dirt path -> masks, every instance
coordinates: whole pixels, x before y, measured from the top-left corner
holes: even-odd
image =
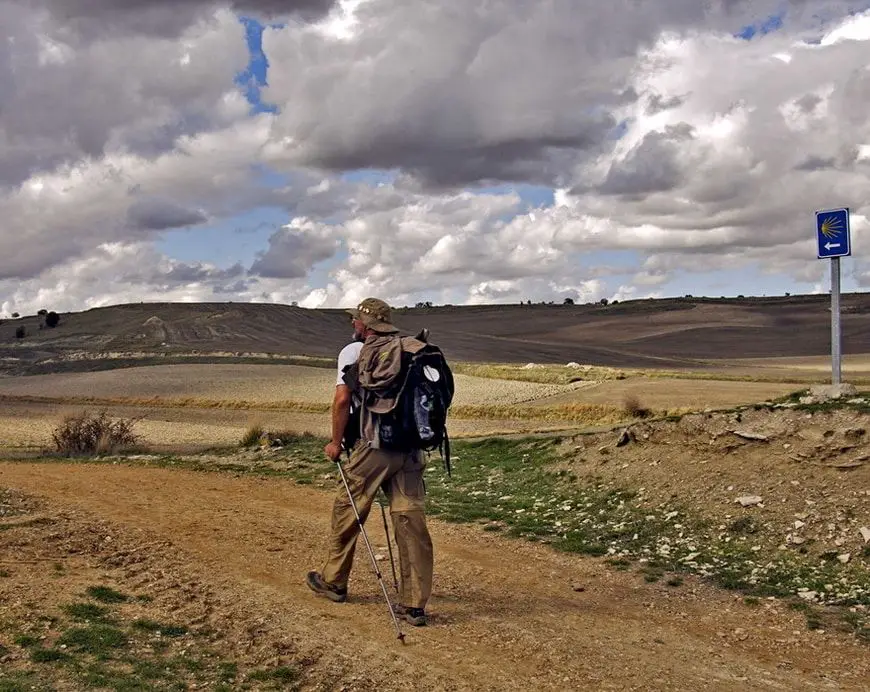
[[[841,635],[807,630],[800,616],[774,600],[752,609],[734,596],[688,579],[680,589],[642,582],[636,575],[611,571],[599,560],[555,553],[545,547],[508,540],[473,528],[431,522],[436,551],[436,590],[431,604],[432,626],[420,629],[407,628],[407,645],[399,645],[364,552],[360,549],[349,603],[339,605],[314,597],[303,583],[305,571],[321,564],[331,496],[279,479],[260,480],[223,475],[118,466],[0,464],[0,485],[44,497],[52,508],[83,511],[115,526],[118,531],[170,543],[176,560],[228,603],[232,602],[253,627],[270,620],[295,643],[296,651],[318,650],[358,672],[358,682],[343,689],[580,689],[590,684],[596,689],[770,689],[785,690],[862,689],[870,675],[870,649]],[[384,545],[379,522],[369,528],[375,543]]]

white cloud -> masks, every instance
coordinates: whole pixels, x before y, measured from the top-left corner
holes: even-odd
[[[644,297],[663,290],[675,277],[756,266],[799,282],[820,282],[825,267],[814,258],[813,210],[844,205],[852,207],[855,248],[869,232],[870,71],[866,57],[870,11],[849,16],[861,3],[807,0],[790,2],[782,29],[746,42],[731,33],[780,9],[781,2],[720,1],[532,3],[521,1],[448,0],[433,4],[386,0],[212,2],[149,0],[133,3],[0,0],[0,93],[4,94],[0,134],[0,277],[11,303],[85,305],[158,293],[189,300],[216,295],[318,306],[347,305],[374,293],[404,305],[424,299],[455,303]],[[260,206],[281,207],[288,213],[254,261],[228,275],[198,263],[174,264],[149,245],[168,231],[211,224]],[[302,11],[263,37],[270,70],[264,95],[280,112],[254,114],[233,80],[248,62],[244,28],[230,7],[276,16]],[[477,191],[473,186],[509,181],[555,187],[555,204],[530,210],[518,191]],[[393,183],[348,182],[339,176],[347,167],[396,170]],[[256,178],[264,165],[287,175],[287,183],[267,189]],[[88,278],[99,260],[127,281]],[[859,255],[849,276],[864,286],[870,271]],[[131,274],[144,257],[158,273]]]
[[[229,286],[241,279],[244,269],[240,265],[222,269],[206,263],[183,263],[160,254],[146,243],[130,244],[113,242],[102,244],[87,256],[66,261],[25,281],[0,280],[0,294],[7,296],[0,307],[4,316],[12,313],[31,314],[43,308],[62,312],[101,307],[113,304],[146,301],[173,301],[186,302],[215,300],[215,286],[221,284]],[[224,293],[232,298],[233,292]]]
[[[146,36],[119,36],[109,31],[87,42],[55,22],[49,14],[0,0],[0,14],[5,18],[0,33],[0,88],[3,94],[3,114],[0,125],[0,185],[16,185],[33,174],[50,171],[60,164],[75,164],[125,152],[151,156],[172,150],[178,137],[225,127],[247,115],[248,106],[231,80],[249,62],[243,27],[232,13],[222,9],[188,26],[177,39]]]

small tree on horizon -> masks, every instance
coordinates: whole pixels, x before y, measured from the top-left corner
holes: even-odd
[[[60,319],[58,314],[53,311],[47,313],[45,317],[45,325],[50,328],[55,328],[58,324]]]

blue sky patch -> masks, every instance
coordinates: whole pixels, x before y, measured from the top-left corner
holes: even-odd
[[[287,210],[279,207],[261,207],[223,220],[210,226],[168,231],[155,243],[157,250],[175,259],[186,262],[200,262],[211,263],[221,268],[226,268],[240,261],[247,269],[256,258],[256,253],[268,248],[268,239],[276,230],[289,221]]]
[[[782,11],[754,24],[745,27],[735,35],[738,37],[746,40],[750,40],[758,36],[762,36],[782,28],[786,12]]]
[[[238,74],[235,81],[243,89],[247,99],[251,105],[252,114],[266,112],[275,113],[279,110],[276,105],[263,102],[261,98],[261,88],[267,85],[268,66],[268,60],[263,50],[262,39],[265,26],[255,19],[241,16],[240,21],[245,26],[247,43],[250,56],[248,67]]]

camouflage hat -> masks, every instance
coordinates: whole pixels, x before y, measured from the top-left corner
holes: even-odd
[[[385,302],[376,298],[365,298],[356,308],[346,311],[356,319],[362,321],[365,326],[376,332],[385,334],[394,333],[400,331],[392,324],[391,317],[391,307]]]

